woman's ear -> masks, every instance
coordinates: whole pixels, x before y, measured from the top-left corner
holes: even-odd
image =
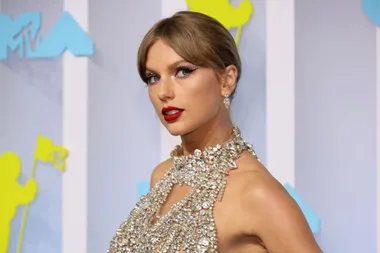
[[[238,70],[235,65],[230,65],[228,66],[227,66],[223,75],[222,76],[222,85],[221,90],[222,94],[220,95],[224,96],[226,94],[231,95],[235,89],[236,87],[236,83],[238,75]]]

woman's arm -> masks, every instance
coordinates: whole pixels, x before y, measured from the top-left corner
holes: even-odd
[[[260,237],[270,253],[323,253],[318,245],[304,216],[298,205],[282,185],[267,172],[262,170],[262,172],[248,173],[245,181],[246,185],[243,199],[245,212],[248,217],[250,214],[253,221],[249,232]]]

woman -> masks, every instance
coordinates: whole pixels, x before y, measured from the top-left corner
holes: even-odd
[[[151,191],[139,201],[125,222],[121,225],[111,243],[108,253],[136,252],[140,253],[155,252],[179,252],[284,253],[318,253],[322,252],[316,243],[305,219],[298,206],[279,183],[270,174],[258,160],[252,147],[243,140],[239,130],[231,121],[229,106],[241,74],[241,64],[235,41],[229,32],[215,19],[199,13],[183,11],[156,23],[143,39],[138,52],[138,70],[143,81],[148,85],[149,97],[162,123],[172,135],[181,136],[182,144],[172,151],[171,158],[158,165],[152,173],[151,182]]]

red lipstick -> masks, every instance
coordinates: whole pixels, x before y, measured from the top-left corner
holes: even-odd
[[[179,118],[184,110],[183,109],[171,106],[167,106],[167,107],[162,108],[161,112],[164,117],[165,121],[170,122],[175,120]]]

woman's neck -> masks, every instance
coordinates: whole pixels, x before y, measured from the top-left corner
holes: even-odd
[[[181,137],[182,141],[183,155],[188,155],[194,152],[195,149],[199,149],[202,150],[207,147],[212,146],[223,143],[227,141],[231,138],[233,130],[233,122],[229,119],[222,122],[219,121],[215,122],[211,121],[207,123],[201,127]]]

